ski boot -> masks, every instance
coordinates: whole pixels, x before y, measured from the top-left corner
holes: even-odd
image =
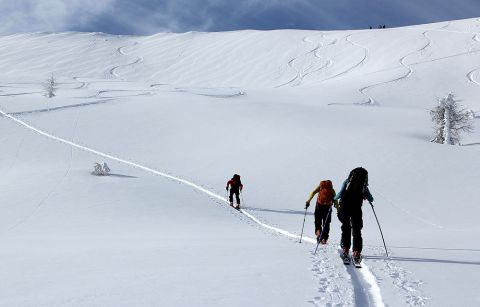
[[[353,251],[352,256],[353,262],[355,266],[355,267],[360,268],[361,266],[362,257],[359,251]]]

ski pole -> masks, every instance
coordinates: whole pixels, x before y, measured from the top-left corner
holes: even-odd
[[[322,226],[322,231],[320,235],[320,239],[321,238],[325,229],[325,226],[329,217],[330,216],[332,211],[332,207],[330,207],[329,211],[325,220]],[[317,242],[317,245],[315,251],[314,250],[314,255],[316,254],[319,244],[319,242]]]
[[[370,203],[372,209],[378,225],[382,239],[386,253],[386,256],[389,257],[387,248],[385,242],[382,230],[376,214],[372,202],[369,202],[369,205]]]
[[[302,228],[300,239],[299,243],[301,243],[303,235],[304,228],[305,222],[307,211],[308,208],[306,206],[305,211],[304,218]]]

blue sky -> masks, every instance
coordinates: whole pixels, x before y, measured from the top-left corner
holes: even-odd
[[[342,29],[358,29],[385,24],[390,27],[466,18],[480,17],[480,0],[201,0],[17,0],[0,0],[0,34],[8,34],[20,32],[47,31],[74,31],[103,32],[115,34],[142,34],[146,35],[161,32],[212,31],[221,31],[245,29],[286,29],[284,28],[325,30]]]

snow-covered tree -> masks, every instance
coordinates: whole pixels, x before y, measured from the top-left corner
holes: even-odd
[[[102,166],[103,171],[104,175],[108,175],[109,174],[111,170],[106,163],[105,161]]]
[[[105,162],[103,162],[103,164],[96,162],[94,165],[94,169],[93,174],[99,176],[108,176],[111,170]]]
[[[53,73],[52,73],[50,78],[48,78],[44,84],[45,94],[46,97],[51,98],[55,96],[56,96],[57,84],[56,78],[55,78]]]
[[[471,114],[468,110],[462,109],[460,105],[453,94],[451,93],[445,97],[438,100],[438,105],[431,110],[430,113],[432,120],[435,126],[435,135],[431,142],[451,145],[460,144],[460,132],[473,132],[473,123]]]

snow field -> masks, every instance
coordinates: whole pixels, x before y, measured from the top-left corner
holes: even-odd
[[[2,140],[0,185],[3,195],[1,228],[3,276],[9,276],[0,287],[5,295],[0,305],[192,305],[192,301],[199,305],[362,306],[477,305],[474,283],[477,274],[478,200],[478,131],[464,138],[464,147],[449,147],[429,143],[431,129],[427,111],[437,98],[453,90],[466,107],[479,111],[478,56],[478,19],[396,29],[336,32],[292,31],[162,34],[147,37],[113,36],[95,33],[24,34],[1,37],[0,62],[5,71],[0,80]],[[361,165],[370,171],[370,185],[391,257],[385,260],[380,236],[369,204],[364,206],[365,269],[354,270],[338,261],[339,223],[333,216],[330,243],[313,256],[313,245],[296,243],[303,219],[305,198],[321,179],[330,178],[338,189],[351,168]],[[234,172],[242,174],[244,215],[224,206],[225,182]],[[43,98],[40,83],[53,71],[60,81],[57,98]],[[114,176],[100,178],[89,175],[95,161],[108,158]],[[313,236],[313,215],[310,209],[305,226],[306,241]]]

